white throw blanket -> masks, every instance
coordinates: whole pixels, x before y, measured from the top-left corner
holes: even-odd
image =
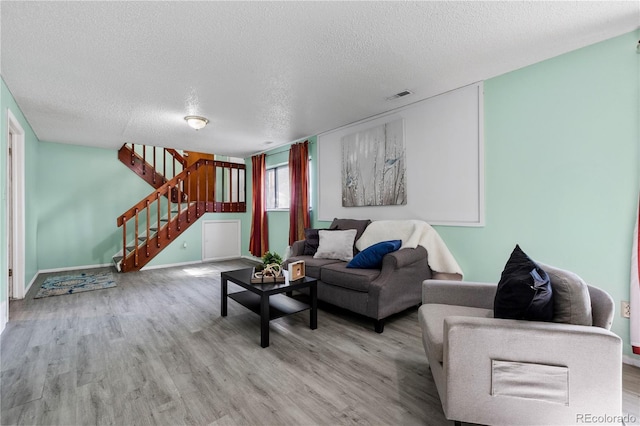
[[[425,222],[417,220],[381,220],[372,222],[365,230],[356,243],[357,250],[363,250],[368,247],[379,242],[391,240],[401,240],[402,244],[401,249],[406,248],[415,248],[419,245],[424,247],[428,253],[428,265],[434,272],[459,274],[462,278],[463,274],[460,267],[444,242],[435,229]]]

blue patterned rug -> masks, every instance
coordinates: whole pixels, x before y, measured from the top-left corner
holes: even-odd
[[[34,298],[40,298],[68,294],[73,294],[81,292],[108,288],[117,286],[111,272],[102,272],[100,273],[84,273],[77,275],[53,276],[47,278]]]

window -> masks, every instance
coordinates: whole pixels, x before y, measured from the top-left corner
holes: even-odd
[[[288,210],[290,207],[290,196],[289,173],[289,169],[287,164],[281,164],[281,165],[267,169],[266,172],[265,189],[267,200],[267,210]],[[311,210],[312,191],[311,178],[312,174],[311,169],[312,163],[310,158],[309,163],[309,206]]]
[[[290,195],[289,186],[289,170],[287,165],[283,165],[268,169],[267,169],[266,173],[265,190],[267,198],[267,210],[289,209],[289,199]]]

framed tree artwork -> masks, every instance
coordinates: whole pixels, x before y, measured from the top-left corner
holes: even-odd
[[[370,206],[403,205],[407,204],[405,147],[404,138],[404,119],[398,119],[380,125],[343,136],[341,140],[342,146],[342,207]]]

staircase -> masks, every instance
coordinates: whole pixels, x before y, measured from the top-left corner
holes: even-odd
[[[246,212],[245,191],[245,164],[199,158],[188,166],[188,161],[178,152],[171,149],[128,145],[124,145],[117,155],[123,163],[153,187],[154,191],[117,218],[117,225],[123,230],[122,249],[113,258],[117,269],[122,272],[138,271],[194,223],[203,215],[210,212]],[[151,158],[151,164],[146,158]]]

